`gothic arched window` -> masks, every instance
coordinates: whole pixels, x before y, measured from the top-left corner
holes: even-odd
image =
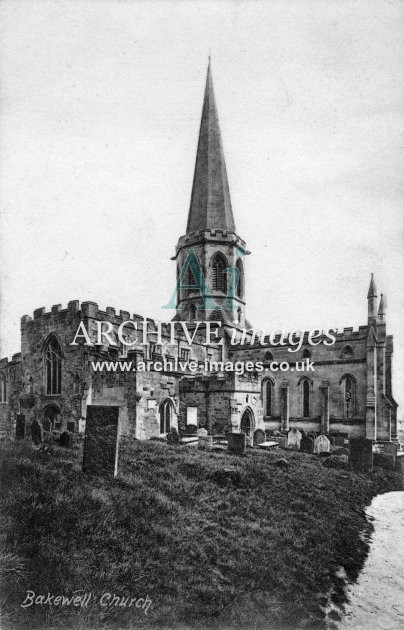
[[[0,403],[5,403],[7,400],[7,391],[6,378],[4,374],[0,374]]]
[[[50,395],[61,394],[61,378],[62,356],[61,348],[59,343],[55,337],[51,336],[46,346],[45,353],[45,362],[46,384],[46,393]]]
[[[349,358],[353,357],[354,353],[354,352],[353,348],[349,345],[347,345],[343,348],[342,353],[342,358]]]
[[[160,409],[160,434],[164,434],[168,433],[171,427],[172,413],[172,405],[171,401],[167,399],[161,404]]]
[[[306,378],[301,381],[302,395],[302,414],[303,418],[310,418],[310,381]]]
[[[265,353],[264,357],[264,361],[265,363],[269,363],[273,361],[273,357],[272,353],[268,351],[268,352]]]
[[[262,389],[263,399],[264,414],[267,418],[273,415],[273,383],[271,379],[268,379],[263,382],[263,391]]]
[[[212,289],[215,291],[227,292],[227,279],[225,271],[224,271],[227,265],[225,258],[220,254],[216,254],[216,255],[212,263]]]
[[[356,382],[353,376],[348,374],[342,378],[343,392],[344,416],[346,418],[353,418],[355,415],[355,405],[356,395],[355,391],[356,387]]]

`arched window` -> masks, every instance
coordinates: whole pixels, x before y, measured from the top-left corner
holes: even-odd
[[[161,404],[160,409],[160,434],[164,434],[168,433],[171,427],[172,415],[172,405],[171,401],[167,399]]]
[[[264,415],[267,417],[273,416],[273,383],[271,379],[266,379],[263,383],[262,394],[264,411]]]
[[[224,271],[227,265],[225,259],[221,254],[217,254],[214,259],[212,263],[212,289],[215,291],[227,292],[227,279],[226,274]]]
[[[264,358],[264,363],[269,363],[273,361],[273,357],[272,353],[268,351],[268,352],[265,353]]]
[[[60,345],[55,337],[51,336],[46,346],[45,353],[46,388],[46,393],[49,395],[61,394],[61,378],[62,356]]]
[[[236,296],[240,298],[242,298],[243,294],[243,266],[241,260],[239,259],[236,264],[236,268],[238,269],[238,275],[236,287]]]
[[[311,351],[307,348],[303,350],[302,357],[305,358],[311,358]]]
[[[302,414],[303,418],[310,418],[310,381],[306,378],[301,381],[302,393]]]
[[[353,348],[349,345],[347,345],[343,348],[342,353],[342,358],[349,358],[353,357],[354,353],[354,352]]]
[[[6,378],[4,374],[0,374],[0,403],[5,403],[7,400],[7,391]]]
[[[344,418],[353,418],[355,415],[356,389],[356,382],[353,376],[347,373],[342,379],[343,398],[344,410]]]

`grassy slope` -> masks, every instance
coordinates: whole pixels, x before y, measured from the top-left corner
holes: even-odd
[[[2,446],[2,548],[5,579],[3,584],[4,614],[2,627],[78,627],[93,628],[130,627],[323,628],[325,595],[333,589],[335,601],[343,601],[343,585],[334,575],[341,564],[352,579],[358,574],[368,547],[361,532],[370,530],[362,510],[376,493],[395,488],[396,476],[380,472],[369,477],[325,466],[324,460],[298,453],[282,453],[291,464],[286,470],[274,465],[280,454],[251,451],[245,459],[150,442],[134,444],[134,452],[121,453],[126,463],[119,479],[88,478],[81,473],[76,453],[56,449],[52,457],[19,443]],[[70,594],[78,588],[94,594],[89,609],[34,606],[24,611],[20,606],[27,589],[40,593]],[[107,592],[134,597],[150,597],[154,602],[147,614],[134,608],[101,608],[96,602],[96,594]]]

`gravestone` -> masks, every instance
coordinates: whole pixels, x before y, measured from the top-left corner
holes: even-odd
[[[200,450],[211,451],[213,447],[213,436],[210,436],[206,435],[206,436],[202,435],[198,436],[198,449]]]
[[[197,431],[197,436],[200,437],[206,437],[208,435],[208,431],[204,428],[199,428]]]
[[[86,419],[82,417],[79,420],[79,434],[85,434],[86,423]]]
[[[42,441],[42,428],[39,423],[36,419],[34,419],[31,424],[30,428],[31,432],[31,438],[33,443],[37,445],[41,443]]]
[[[67,421],[67,431],[74,433],[75,431],[75,421],[73,420],[71,421]]]
[[[16,421],[16,439],[23,439],[25,436],[25,415],[23,414],[17,414]]]
[[[314,441],[314,454],[329,453],[330,451],[330,440],[324,435],[319,435]]]
[[[257,445],[265,441],[266,439],[264,430],[258,429],[254,432],[254,445]]]
[[[83,472],[99,475],[108,476],[115,476],[117,473],[118,449],[117,445],[119,410],[118,406],[95,406],[89,405],[87,408],[87,414],[83,456]]]
[[[326,433],[325,438],[326,436],[330,443],[330,447],[332,451],[334,449],[336,444],[335,441],[335,437],[329,434],[327,434]]]
[[[63,431],[60,436],[60,446],[65,448],[72,449],[73,447],[73,435],[68,431]]]
[[[298,450],[300,449],[300,444],[302,437],[300,430],[293,428],[295,429],[291,429],[288,433],[288,439],[287,444],[288,448]]]
[[[381,466],[388,469],[394,470],[396,466],[397,453],[398,449],[398,445],[394,443],[390,442],[380,442],[375,445],[374,449],[373,462],[375,466]]]
[[[335,436],[335,447],[344,447],[345,445],[345,439],[343,436],[339,435]]]
[[[246,451],[246,435],[243,433],[229,433],[227,437],[228,439],[228,449],[229,453],[237,455],[244,455]]]
[[[287,437],[285,436],[271,436],[270,440],[278,443],[278,446],[285,449],[287,448]]]
[[[307,435],[302,437],[302,439],[300,443],[300,451],[303,452],[309,453],[313,453],[314,447],[314,442],[313,438]]]
[[[373,469],[373,462],[372,441],[365,438],[354,438],[349,440],[349,462],[355,472],[371,473]]]
[[[245,439],[246,447],[252,447],[253,445],[253,440],[252,436],[250,436],[246,435]]]

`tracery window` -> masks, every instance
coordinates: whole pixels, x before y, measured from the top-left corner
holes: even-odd
[[[51,336],[46,346],[45,353],[46,390],[47,395],[56,395],[61,393],[61,383],[62,361],[62,354],[60,344],[54,336]]]

